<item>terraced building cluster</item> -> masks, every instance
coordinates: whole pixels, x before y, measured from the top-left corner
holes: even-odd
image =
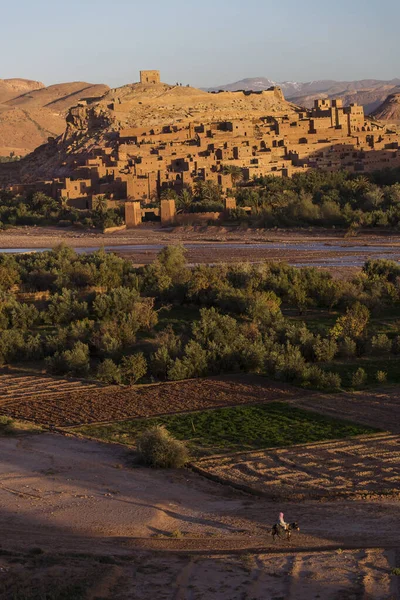
[[[180,193],[186,188],[192,188],[199,182],[211,181],[219,186],[228,199],[236,182],[229,167],[240,169],[243,183],[261,176],[291,177],[294,173],[316,168],[332,171],[342,169],[358,173],[400,166],[399,135],[364,115],[363,107],[355,104],[345,107],[341,100],[316,100],[313,110],[302,109],[285,101],[281,89],[277,87],[261,92],[235,92],[207,93],[187,87],[162,85],[157,71],[141,71],[141,83],[109,91],[98,101],[84,101],[71,110],[67,118],[67,131],[61,139],[53,140],[32,154],[12,176],[10,189],[16,193],[38,190],[56,198],[63,198],[69,205],[83,209],[92,208],[99,197],[105,197],[110,207],[127,200],[138,203],[127,218],[131,225],[137,225],[149,210],[145,208],[170,190]],[[170,206],[164,211],[167,221],[174,217],[174,208]],[[42,172],[52,176],[39,181],[35,177]],[[159,209],[151,209],[158,216]],[[227,208],[235,206],[228,201]]]

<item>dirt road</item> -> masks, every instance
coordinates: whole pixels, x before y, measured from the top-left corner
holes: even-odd
[[[133,467],[127,449],[53,434],[0,439],[0,523],[2,552],[27,552],[38,547],[46,553],[62,554],[65,569],[65,553],[81,553],[113,556],[115,561],[124,560],[121,572],[107,567],[109,585],[105,594],[100,590],[95,597],[144,598],[266,598],[265,591],[275,589],[275,598],[339,598],[337,589],[356,590],[380,589],[379,595],[353,596],[367,598],[395,598],[390,568],[396,566],[399,539],[400,503],[392,501],[311,502],[277,504],[248,496],[206,480],[188,471],[156,471]],[[289,548],[284,540],[273,545],[268,531],[281,509],[289,520],[298,520],[302,528]],[[157,576],[140,577],[134,595],[129,573],[143,553],[150,557],[145,563]],[[8,578],[16,569],[10,564],[4,564],[4,578]],[[335,568],[335,578],[328,577],[322,569]],[[123,591],[116,597],[110,590],[119,585]],[[234,583],[240,593],[245,595],[232,596]],[[3,574],[0,567],[0,593]]]

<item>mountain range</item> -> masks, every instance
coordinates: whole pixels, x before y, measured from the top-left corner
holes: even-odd
[[[363,105],[366,113],[370,114],[382,104],[390,94],[400,93],[400,79],[384,80],[371,79],[351,81],[322,80],[307,82],[276,82],[267,78],[260,77],[258,78],[248,78],[229,84],[222,85],[212,88],[208,88],[207,91],[235,91],[239,90],[254,91],[260,91],[265,90],[272,86],[280,86],[286,98],[294,103],[311,109],[315,99],[320,98],[333,98],[342,97],[345,104],[356,103]]]

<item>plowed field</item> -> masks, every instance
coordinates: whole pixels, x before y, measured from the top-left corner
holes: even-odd
[[[197,464],[200,469],[228,483],[249,488],[270,498],[299,500],[328,498],[355,497],[369,498],[377,495],[400,496],[400,436],[389,434],[379,434],[372,436],[362,436],[352,439],[331,441],[277,449],[272,449],[203,459]]]
[[[55,399],[67,394],[78,393],[105,388],[102,384],[94,382],[87,382],[79,380],[37,375],[33,375],[12,371],[0,373],[0,408],[2,409],[10,404],[27,401],[39,396],[43,399]]]
[[[15,394],[11,393],[0,401],[0,413],[19,419],[25,419],[43,424],[64,427],[101,422],[106,422],[219,407],[246,404],[252,404],[280,400],[288,400],[305,396],[306,392],[287,386],[271,383],[261,377],[231,376],[131,388],[119,388],[114,386],[85,388],[77,386],[76,391],[65,391],[65,381],[48,378],[52,382],[50,394],[45,393],[45,388],[35,387],[34,382],[30,381],[29,391],[21,395],[21,391],[16,383]],[[60,388],[60,394],[56,392],[57,381]]]

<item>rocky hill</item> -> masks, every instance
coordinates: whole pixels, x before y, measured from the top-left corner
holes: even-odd
[[[0,79],[0,104],[19,95],[27,93],[31,91],[40,89],[45,87],[43,83],[31,80],[14,78],[15,79]]]
[[[42,146],[23,160],[20,165],[20,180],[27,181],[65,176],[69,174],[70,166],[79,157],[87,154],[94,146],[113,147],[116,143],[117,137],[115,132],[124,127],[168,125],[188,122],[207,123],[244,117],[246,118],[287,114],[295,111],[298,107],[286,101],[280,89],[251,94],[226,92],[213,94],[194,88],[161,84],[143,84],[137,83],[110,90],[97,101],[90,100],[70,109],[66,119],[67,127],[64,134],[57,139]]]
[[[46,87],[42,83],[23,79],[0,80],[0,156],[9,156],[11,152],[20,155],[25,155],[47,141],[48,137],[58,137],[65,129],[65,118],[68,110],[83,98],[90,97],[98,98],[105,94],[110,88],[105,85],[97,85],[81,82],[59,84]]]
[[[394,94],[389,95],[385,101],[376,109],[373,111],[372,115],[375,119],[379,120],[383,120],[392,123],[400,124],[400,88],[399,92]]]
[[[266,89],[272,85],[279,85],[286,97],[293,102],[307,108],[311,108],[316,98],[333,98],[342,97],[346,105],[355,102],[364,106],[367,115],[374,111],[386,98],[390,94],[400,90],[400,79],[385,81],[372,79],[355,81],[342,81],[326,80],[307,82],[285,82],[277,83],[267,78],[248,78],[231,84],[219,86],[210,90],[219,89],[232,91],[241,89],[248,90],[261,90]]]

